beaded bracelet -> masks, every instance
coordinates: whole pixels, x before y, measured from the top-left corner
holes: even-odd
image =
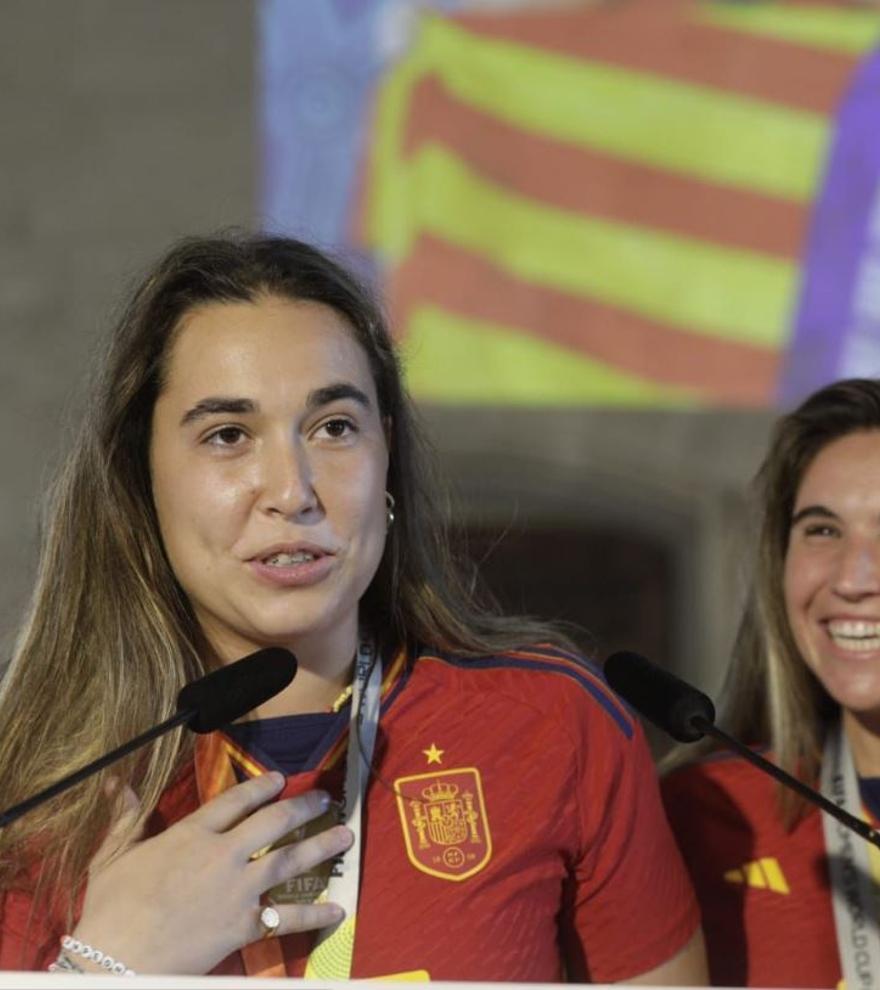
[[[136,976],[135,972],[119,961],[97,949],[69,935],[64,935],[61,939],[62,948],[68,952],[81,956],[85,959],[91,961],[113,975]],[[71,968],[65,965],[65,955],[63,951],[56,961],[49,967],[51,971],[57,971],[61,969],[67,969]],[[67,961],[72,964],[72,960]]]
[[[83,976],[86,972],[62,950],[54,961],[48,967],[48,972],[62,972],[75,973]]]

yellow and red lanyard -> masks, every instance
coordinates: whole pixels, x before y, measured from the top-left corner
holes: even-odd
[[[346,914],[339,924],[319,932],[316,943],[307,960],[305,976],[317,979],[346,980],[351,974],[361,865],[362,814],[378,725],[381,696],[383,692],[381,659],[375,655],[371,644],[362,642],[356,657],[349,725],[342,815],[340,820],[352,830],[356,838],[329,878],[325,899],[341,905]],[[200,803],[205,803],[237,782],[236,767],[248,777],[265,773],[266,769],[220,731],[199,738],[196,753],[196,777]],[[267,938],[243,947],[241,953],[244,969],[249,976],[272,977],[287,975],[280,938]],[[324,760],[321,770],[327,770],[341,754],[343,739]],[[403,654],[396,658],[385,684],[386,689],[403,664]]]

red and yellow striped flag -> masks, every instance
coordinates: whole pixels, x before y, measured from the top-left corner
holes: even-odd
[[[360,209],[358,239],[380,255],[392,314],[405,346],[411,391],[419,398],[442,402],[702,406],[771,404],[798,290],[799,262],[811,205],[820,177],[835,109],[855,67],[880,34],[880,13],[874,8],[827,2],[737,4],[720,0],[630,0],[520,13],[424,17],[409,53],[388,72],[379,89]]]

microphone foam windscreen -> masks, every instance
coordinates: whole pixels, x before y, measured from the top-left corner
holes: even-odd
[[[219,668],[185,686],[178,695],[177,711],[193,710],[194,713],[187,723],[188,727],[198,733],[210,732],[232,722],[277,694],[290,684],[296,674],[297,660],[290,651],[276,646],[260,650],[237,661]]]
[[[623,651],[614,654],[605,662],[604,671],[607,680],[612,689],[644,716],[679,742],[694,742],[705,734],[692,723],[698,717],[714,724],[715,710],[710,698],[669,672],[657,666],[638,654]]]

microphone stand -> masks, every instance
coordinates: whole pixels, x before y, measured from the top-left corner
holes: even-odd
[[[154,739],[179,726],[188,722],[198,711],[194,707],[176,713],[168,719],[69,775],[20,803],[0,813],[0,828],[7,826],[29,811],[43,802],[62,793],[97,772]]]
[[[810,802],[816,805],[847,827],[875,846],[880,847],[880,834],[866,822],[852,815],[829,800],[819,792],[812,789],[760,755],[701,715],[695,715],[688,721],[699,731],[718,740],[729,749],[734,751]]]

